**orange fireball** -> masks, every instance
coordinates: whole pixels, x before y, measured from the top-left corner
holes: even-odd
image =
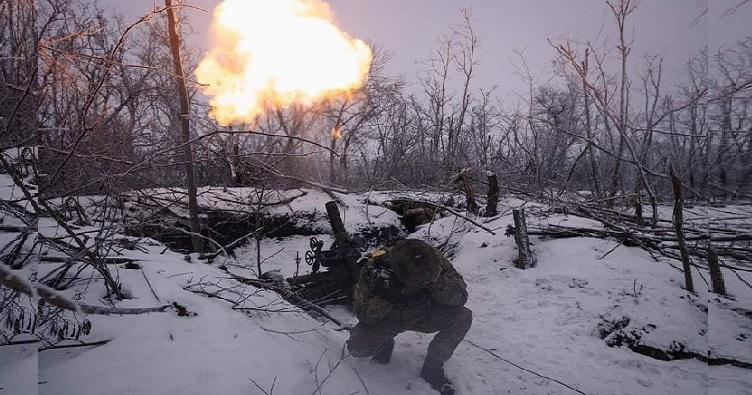
[[[197,81],[205,85],[204,92],[210,97],[211,115],[221,124],[250,123],[270,105],[286,107],[296,103],[309,105],[321,100],[349,93],[362,87],[367,77],[373,52],[363,41],[352,37],[335,26],[328,4],[319,0],[225,0],[215,9],[212,24],[212,47],[196,70]]]

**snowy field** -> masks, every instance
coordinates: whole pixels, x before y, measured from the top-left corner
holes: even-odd
[[[467,282],[470,296],[467,306],[474,311],[473,327],[446,367],[448,377],[455,382],[458,394],[752,394],[752,370],[729,365],[713,366],[690,355],[732,359],[752,365],[752,291],[731,274],[725,275],[730,296],[724,299],[708,293],[705,284],[695,270],[696,296],[685,291],[677,262],[652,258],[645,250],[598,238],[532,239],[538,266],[527,270],[516,269],[512,263],[517,254],[514,239],[503,234],[512,221],[510,209],[525,203],[509,197],[501,202],[499,217],[475,218],[495,235],[454,216],[445,216],[404,236],[424,239],[444,250]],[[152,307],[175,303],[185,308],[132,316],[88,316],[93,330],[83,341],[100,345],[36,351],[37,345],[2,346],[0,356],[0,394],[83,394],[436,394],[418,375],[431,335],[408,333],[399,335],[391,364],[384,366],[348,357],[343,346],[356,319],[345,307],[327,307],[345,326],[312,318],[270,291],[257,289],[233,280],[220,267],[250,278],[255,275],[255,242],[235,250],[235,258],[220,257],[210,264],[175,252],[150,239],[140,239],[140,249],[126,250],[124,257],[133,258],[140,268],[128,269],[123,264],[110,266],[131,298],[118,302],[116,307]],[[373,226],[399,225],[397,214],[376,204],[387,197],[377,194],[343,195],[345,227],[352,231]],[[304,262],[297,268],[294,257],[303,256],[308,247],[308,235],[262,240],[263,270],[279,270],[286,276],[309,271]],[[86,270],[66,295],[87,304],[106,304],[103,282]],[[316,236],[328,243],[332,239],[322,211],[327,194],[309,191],[283,210],[297,213],[315,210],[322,234]],[[546,214],[543,205],[528,205],[530,223],[599,228],[596,222],[571,215]],[[636,353],[630,347],[686,353],[686,359],[666,361]],[[40,221],[40,233],[51,237],[62,233],[48,218]],[[216,191],[201,202],[231,208],[215,196],[229,196]],[[42,262],[38,266],[40,276],[57,265]],[[236,199],[248,191],[230,191]]]

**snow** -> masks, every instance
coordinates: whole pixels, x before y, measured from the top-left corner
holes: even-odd
[[[588,394],[752,394],[752,370],[727,365],[710,367],[697,359],[662,361],[632,351],[625,345],[610,347],[606,343],[622,334],[639,333],[639,344],[666,350],[681,344],[685,351],[752,362],[752,319],[733,309],[752,309],[752,291],[730,274],[725,275],[731,296],[723,299],[702,289],[695,296],[682,289],[683,274],[664,260],[655,261],[645,250],[595,238],[549,239],[531,238],[538,266],[524,271],[511,264],[517,253],[513,238],[502,235],[512,220],[509,209],[526,203],[529,221],[577,227],[601,227],[593,221],[565,214],[537,215],[546,207],[509,198],[499,204],[501,216],[477,220],[496,232],[494,236],[455,216],[446,216],[408,236],[425,239],[445,251],[468,284],[470,297],[467,306],[474,312],[474,325],[445,368],[460,394],[576,394],[552,378]],[[140,265],[140,269],[128,270],[122,265],[109,265],[132,297],[117,303],[117,307],[154,307],[175,302],[186,308],[190,316],[178,316],[175,310],[131,316],[89,316],[93,331],[84,341],[110,340],[104,345],[40,351],[38,355],[39,392],[61,394],[208,394],[262,394],[253,381],[268,392],[273,384],[275,394],[309,394],[319,386],[322,394],[436,394],[418,375],[431,334],[400,333],[391,364],[384,366],[348,357],[338,364],[348,334],[346,328],[312,318],[272,293],[233,281],[221,266],[246,277],[256,277],[255,241],[235,250],[235,258],[220,257],[210,265],[166,249],[161,244],[145,238],[138,249],[121,251]],[[399,224],[397,214],[375,204],[396,197],[396,193],[375,192],[338,196],[344,202],[343,217],[348,230]],[[261,241],[262,271],[279,270],[286,276],[310,272],[303,260],[296,268],[295,255],[303,256],[308,248],[309,236],[293,236]],[[0,352],[0,393],[27,393],[36,377],[33,348],[16,346]],[[305,189],[306,195],[281,208],[279,212],[314,213],[327,248],[332,239],[324,215],[324,204],[331,196]],[[249,202],[256,192],[249,189],[224,191],[216,188],[203,190],[202,204],[224,209],[249,210],[248,205],[227,202],[228,198]],[[103,282],[89,270],[82,273],[83,282],[64,293],[88,304],[106,304]],[[330,313],[350,326],[357,323],[349,309],[332,305]],[[60,230],[43,218],[39,231],[57,235]],[[241,303],[234,309],[229,301],[209,297],[195,291],[212,292]],[[485,348],[512,363],[551,378],[544,378],[499,359],[472,344]],[[622,326],[603,337],[604,324],[620,322]],[[41,263],[40,275],[57,265]],[[698,289],[704,281],[695,273]],[[301,194],[298,189],[283,196]]]
[[[490,348],[497,348],[499,354],[547,375],[570,383],[588,394],[677,393],[705,393],[706,364],[696,361],[656,361],[624,349],[604,347],[604,342],[595,335],[596,325],[602,317],[631,317],[630,325],[637,327],[650,323],[656,324],[661,331],[651,332],[649,342],[660,344],[677,338],[700,350],[704,349],[704,341],[697,331],[704,327],[704,316],[680,297],[687,294],[669,280],[677,276],[666,270],[667,266],[653,262],[646,252],[634,248],[620,247],[602,260],[597,259],[613,247],[613,242],[588,238],[569,239],[533,242],[538,261],[537,268],[523,271],[510,266],[516,252],[512,238],[489,239],[485,233],[473,231],[462,235],[455,253],[454,264],[467,279],[470,287],[469,307],[474,311],[474,324],[467,338]],[[502,383],[511,384],[512,393],[569,393],[551,382],[539,380],[510,368],[511,377],[505,377]],[[456,372],[457,381],[473,376],[474,366],[485,357],[467,352],[456,356],[454,366],[473,367]],[[468,393],[490,393],[501,383],[489,380],[492,370],[480,376],[485,380],[461,381]],[[643,288],[638,298],[631,297],[635,277]],[[490,223],[512,223],[509,216]],[[433,232],[443,228],[434,223]],[[429,237],[427,228],[422,235]],[[486,241],[487,247],[479,248]]]
[[[15,394],[31,394],[36,393],[37,389],[38,369],[38,356],[36,343],[19,345],[3,346],[0,355],[0,393]]]

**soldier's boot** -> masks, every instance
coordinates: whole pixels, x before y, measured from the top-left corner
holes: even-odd
[[[442,395],[455,395],[455,389],[451,381],[444,375],[443,362],[430,359],[426,359],[422,368],[420,376],[434,389]]]
[[[452,356],[453,352],[465,336],[472,324],[472,312],[463,306],[456,307],[448,307],[438,310],[434,310],[433,318],[441,321],[441,328],[430,343],[428,347],[428,353],[421,372],[421,377],[425,379],[428,383],[442,395],[451,395],[456,392],[450,380],[448,380],[444,374],[444,363]]]
[[[395,344],[394,339],[389,339],[381,348],[371,359],[373,362],[384,365],[390,363],[391,358]]]

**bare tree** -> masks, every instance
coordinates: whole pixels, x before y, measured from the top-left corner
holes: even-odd
[[[200,232],[200,226],[198,214],[197,192],[192,147],[190,142],[191,138],[190,129],[190,107],[186,85],[184,80],[185,76],[183,70],[180,47],[180,39],[178,31],[178,23],[173,5],[171,0],[165,0],[165,5],[167,14],[168,28],[170,39],[170,46],[174,64],[176,85],[177,83],[180,106],[181,130],[181,143],[183,146],[183,159],[185,167],[185,184],[187,190],[191,232],[193,233],[192,240],[194,250],[198,251],[202,251],[202,243],[199,236]]]
[[[629,90],[630,84],[627,71],[627,60],[631,50],[632,42],[625,39],[627,18],[635,11],[637,5],[630,0],[619,0],[616,5],[609,1],[607,3],[613,14],[618,27],[619,41],[617,48],[620,55],[621,70],[620,74],[619,95],[618,125],[617,128],[619,132],[619,147],[617,151],[617,160],[612,179],[611,193],[615,194],[620,186],[621,178],[620,170],[622,161],[621,159],[625,145],[627,120],[629,108]]]

